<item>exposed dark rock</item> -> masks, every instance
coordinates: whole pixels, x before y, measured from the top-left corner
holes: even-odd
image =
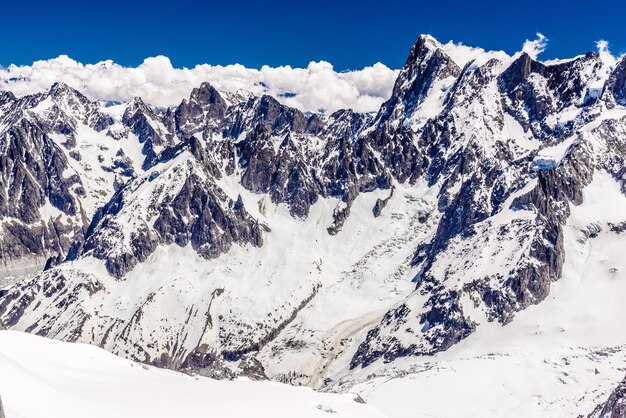
[[[0,239],[1,259],[7,270],[11,270],[10,263],[23,257],[31,257],[36,256],[42,258],[40,270],[50,254],[64,255],[75,241],[82,241],[83,230],[85,223],[77,198],[82,187],[81,180],[75,175],[67,176],[68,162],[63,152],[49,137],[45,132],[45,128],[22,118],[0,138],[0,188],[6,192],[0,194],[0,217],[5,217],[4,232]],[[60,212],[78,219],[78,223],[73,225],[63,222],[59,219],[41,222],[40,210],[48,203]]]
[[[269,380],[265,373],[262,363],[254,357],[247,357],[242,360],[239,366],[243,375],[257,381],[264,380]]]
[[[604,96],[609,100],[609,104],[613,106],[613,102],[622,105],[626,105],[626,57],[623,57],[617,64],[606,83],[604,90]]]
[[[444,51],[440,44],[429,35],[421,35],[412,47],[406,62],[395,83],[391,98],[383,104],[374,122],[376,124],[381,124],[391,120],[402,119],[411,115],[425,98],[435,81],[449,77],[457,77],[460,73],[460,68]]]
[[[199,88],[194,89],[191,93],[189,100],[184,100],[176,109],[174,113],[177,129],[185,137],[191,136],[197,133],[207,130],[213,132],[220,131],[227,108],[226,103],[214,87],[205,81]]]
[[[589,416],[589,418],[626,418],[626,379],[623,379],[613,391],[605,402],[601,404],[599,404]]]
[[[226,251],[236,242],[247,243],[257,246],[262,244],[261,230],[258,223],[248,215],[240,198],[236,203],[232,201],[211,180],[206,166],[198,165],[202,160],[202,150],[192,148],[202,146],[193,139],[189,144],[192,154],[200,157],[186,160],[165,176],[161,175],[155,178],[151,175],[134,181],[118,191],[107,205],[98,211],[89,229],[83,252],[104,260],[108,271],[119,279],[139,262],[143,262],[155,250],[158,245],[175,243],[180,246],[190,245],[200,255],[207,258],[213,258]],[[120,214],[128,211],[136,211],[155,218],[150,226],[146,220],[127,231],[118,219]],[[149,202],[137,202],[128,200],[134,191],[151,182],[158,182],[153,199]],[[169,194],[166,189],[173,187],[171,183],[183,183],[180,187],[175,187],[176,194]],[[121,244],[128,239],[128,246]],[[134,212],[131,216],[142,216]]]
[[[387,198],[383,199],[378,198],[372,210],[374,217],[376,217],[380,216],[380,215],[390,199],[393,196],[394,188],[392,188],[390,194]]]
[[[327,228],[327,232],[331,235],[335,235],[342,229],[343,225],[349,216],[351,208],[352,203],[353,202],[349,201],[345,203],[342,202],[338,205],[333,212],[333,224]]]
[[[226,113],[227,122],[224,134],[229,137],[236,138],[241,134],[255,130],[262,129],[266,130],[274,134],[284,133],[288,130],[295,133],[303,133],[307,125],[307,119],[299,110],[282,105],[274,98],[270,96],[265,95],[261,97],[252,97],[247,102],[239,104],[228,109]]]
[[[503,102],[505,111],[515,117],[518,122],[526,129],[531,129],[536,136],[540,138],[560,137],[573,132],[575,126],[571,123],[553,128],[546,121],[548,117],[563,109],[576,104],[587,95],[586,86],[593,75],[599,70],[601,63],[597,53],[591,52],[584,56],[561,64],[547,66],[533,59],[525,52],[498,77],[499,85],[502,92],[510,100]],[[594,98],[588,96],[585,105],[591,105]],[[531,76],[537,77],[543,80],[545,87]]]
[[[290,315],[282,320],[277,326],[273,328],[257,341],[250,341],[246,346],[240,347],[234,350],[226,350],[222,352],[223,358],[227,361],[236,361],[241,360],[245,356],[251,353],[259,351],[263,346],[267,344],[278,336],[282,330],[286,328],[296,317],[298,313],[306,307],[314,298],[319,290],[320,285],[316,284],[311,291],[312,292],[295,307]],[[223,332],[227,334],[227,331]]]
[[[608,225],[610,230],[615,233],[620,234],[626,231],[626,221],[618,223],[609,223]]]
[[[411,264],[416,269],[415,294],[393,307],[368,333],[352,360],[351,367],[366,366],[377,360],[392,361],[400,356],[434,354],[466,338],[477,326],[463,310],[470,303],[485,312],[488,320],[508,324],[518,311],[546,299],[552,282],[561,278],[563,262],[563,229],[573,205],[582,204],[583,190],[598,169],[607,171],[626,192],[626,153],[624,120],[610,119],[589,127],[605,107],[626,104],[626,59],[619,62],[606,83],[602,97],[593,83],[604,75],[598,55],[593,53],[556,65],[543,64],[522,53],[507,69],[496,58],[481,64],[471,61],[461,69],[436,40],[424,35],[416,41],[389,97],[374,118],[348,110],[309,117],[269,96],[256,97],[250,94],[222,94],[205,82],[176,108],[156,109],[137,98],[128,104],[120,124],[99,110],[99,105],[64,84],[56,84],[46,93],[19,98],[0,91],[0,175],[1,265],[32,258],[37,269],[46,268],[39,276],[0,293],[0,312],[10,327],[18,323],[38,297],[58,296],[61,309],[102,289],[99,283],[86,280],[80,291],[66,290],[67,279],[56,265],[90,254],[104,261],[108,272],[119,279],[165,244],[190,245],[201,257],[214,258],[228,251],[232,244],[262,246],[262,232],[270,229],[251,216],[240,194],[234,201],[218,186],[225,176],[241,176],[241,186],[259,196],[259,212],[265,216],[265,202],[287,205],[293,217],[305,219],[319,198],[341,199],[327,233],[337,235],[350,214],[352,204],[360,193],[390,188],[390,197],[377,200],[371,212],[378,218],[393,193],[393,184],[427,185],[436,191],[437,211],[419,221],[434,229],[415,251]],[[252,355],[277,336],[315,295],[317,289],[274,328],[264,330],[258,339],[223,350],[201,345],[189,351],[172,350],[142,361],[162,367],[179,368],[216,377],[234,377],[230,362],[237,362],[245,374],[264,377],[262,367]],[[526,251],[500,271],[483,276],[463,267],[472,263],[472,247],[497,248],[503,240]],[[144,159],[138,163],[121,150],[112,158],[101,143],[91,156],[76,135],[82,123],[118,141],[140,140]],[[116,180],[101,191],[88,190],[71,168],[91,160]],[[422,118],[419,108],[431,94],[437,94],[438,114]],[[541,149],[571,140],[561,159],[545,158]],[[72,317],[75,328],[66,339],[77,339],[88,316],[77,308]],[[86,216],[83,204],[99,192],[108,203]],[[509,114],[532,139],[510,138]],[[581,240],[592,239],[602,231],[601,224],[591,224],[581,230]],[[219,331],[220,341],[234,341],[237,329],[225,328]],[[27,328],[46,336],[51,324],[31,323]],[[610,231],[621,234],[626,228],[623,224],[607,224]],[[501,224],[493,221],[504,210],[512,218]],[[577,116],[559,122],[559,114],[564,110]],[[50,101],[42,112],[32,110],[44,100]],[[43,218],[42,210],[63,215]],[[460,275],[463,270],[462,285],[451,285]]]
[[[128,106],[124,113],[122,121],[138,138],[139,142],[143,144],[142,153],[146,156],[142,165],[145,169],[151,166],[156,160],[158,152],[155,148],[161,147],[168,143],[165,133],[158,130],[156,123],[159,119],[157,115],[149,106],[145,104],[141,98],[135,98]]]

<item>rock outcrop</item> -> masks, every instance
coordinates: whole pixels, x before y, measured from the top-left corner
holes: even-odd
[[[597,406],[589,416],[589,418],[622,418],[626,417],[626,379],[621,382],[618,385],[613,391],[605,402]]]

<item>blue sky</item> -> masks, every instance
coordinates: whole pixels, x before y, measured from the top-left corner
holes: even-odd
[[[225,0],[219,2],[179,0],[82,2],[36,0],[28,2],[4,2],[0,8],[3,18],[0,27],[0,65],[25,64],[66,54],[79,61],[91,64],[108,58],[127,66],[136,66],[147,56],[167,55],[176,67],[191,67],[199,63],[222,64],[240,63],[249,67],[288,65],[303,67],[310,61],[327,60],[340,70],[361,68],[379,61],[393,68],[401,67],[414,40],[421,33],[430,33],[441,41],[453,40],[488,49],[502,49],[510,53],[519,50],[524,40],[540,31],[550,39],[549,45],[542,58],[574,56],[595,48],[595,40],[607,39],[614,53],[626,52],[626,2],[614,0],[574,1],[546,1],[529,6],[522,1],[482,1],[432,0],[427,2],[411,1],[317,1],[313,2],[276,0],[261,2]]]

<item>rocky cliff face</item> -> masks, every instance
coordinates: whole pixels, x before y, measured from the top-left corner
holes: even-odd
[[[93,343],[141,362],[231,378],[245,370],[286,381],[320,385],[331,362],[341,358],[353,369],[404,356],[432,354],[448,349],[488,321],[508,324],[519,311],[547,299],[552,283],[561,278],[564,256],[563,229],[572,207],[582,202],[582,190],[600,173],[607,173],[624,189],[626,149],[626,111],[622,104],[624,61],[611,68],[594,53],[550,66],[522,53],[502,60],[478,53],[470,62],[457,64],[435,39],[424,35],[417,40],[387,102],[374,118],[345,109],[330,115],[305,115],[269,96],[223,95],[205,82],[175,109],[155,109],[139,100],[110,107],[91,102],[65,86],[56,85],[47,93],[28,97],[0,96],[2,137],[0,167],[6,196],[1,201],[3,262],[8,265],[32,256],[50,260],[48,270],[0,292],[0,316],[8,326],[60,339]]]
[[[605,402],[597,406],[589,416],[589,418],[621,418],[626,417],[626,381],[621,381],[613,391]]]
[[[506,323],[512,320],[515,312],[547,298],[552,282],[560,278],[564,255],[562,228],[569,214],[569,206],[582,203],[582,190],[591,180],[596,170],[606,170],[615,173],[615,180],[621,182],[625,155],[622,136],[606,126],[609,122],[593,123],[611,97],[590,98],[591,83],[596,80],[602,66],[596,54],[590,54],[563,64],[546,66],[522,54],[507,65],[491,60],[480,66],[467,64],[445,99],[446,109],[416,132],[421,136],[419,151],[426,154],[422,168],[431,184],[439,184],[439,210],[443,214],[432,239],[419,246],[412,261],[419,269],[416,292],[405,302],[385,315],[380,325],[371,330],[352,360],[352,367],[365,366],[380,358],[390,361],[400,356],[430,354],[449,348],[472,332],[480,320],[465,313],[481,306],[488,320]],[[568,120],[563,120],[563,112],[568,114]]]

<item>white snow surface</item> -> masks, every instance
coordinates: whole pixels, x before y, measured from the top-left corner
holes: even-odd
[[[123,359],[93,346],[61,342],[14,331],[0,331],[0,392],[7,418],[98,418],[102,417],[131,418],[145,417],[160,418],[183,417],[188,418],[213,416],[218,417],[293,417],[313,418],[329,417],[380,418],[384,416],[367,404],[356,402],[354,394],[322,394],[307,388],[297,388],[274,382],[254,382],[247,379],[232,381],[219,381],[146,366]]]

